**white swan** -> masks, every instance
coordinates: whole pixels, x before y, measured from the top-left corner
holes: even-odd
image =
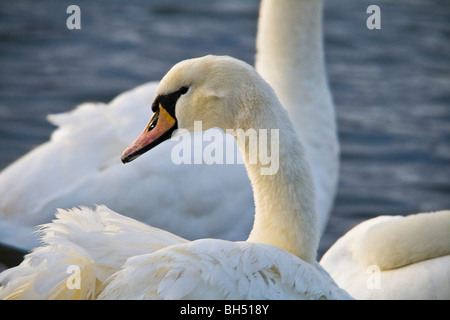
[[[339,288],[315,260],[320,234],[315,207],[314,192],[309,167],[304,158],[304,150],[285,112],[271,87],[248,64],[229,57],[206,56],[181,62],[174,66],[160,82],[152,108],[155,113],[144,131],[123,153],[122,160],[127,163],[167,139],[175,129],[192,131],[196,129],[196,121],[201,121],[204,129],[215,127],[234,130],[253,189],[255,202],[255,218],[252,230],[246,242],[205,239],[190,242],[167,232],[150,227],[100,206],[96,211],[81,209],[70,212],[60,211],[55,222],[45,227],[44,240],[47,245],[29,254],[22,264],[0,274],[0,297],[5,298],[91,298],[112,299],[145,299],[154,298],[177,299],[219,299],[287,299],[310,298],[342,299],[351,297]],[[266,147],[276,155],[277,167],[268,166],[259,149]],[[79,289],[68,288],[76,284],[66,272],[70,268],[79,272]],[[171,200],[176,202],[179,196],[167,187],[164,191]],[[245,133],[257,132],[257,145],[252,145],[253,136],[243,137],[240,130]],[[270,136],[263,139],[265,132]],[[137,177],[129,177],[133,182]]]
[[[407,216],[382,216],[365,221],[352,229],[337,241],[323,256],[320,263],[330,274],[335,280],[338,285],[345,289],[356,299],[435,299],[450,300],[450,210],[430,213],[424,213]]]
[[[251,228],[253,217],[249,215],[254,205],[249,181],[242,165],[199,166],[187,166],[174,165],[169,159],[175,142],[168,142],[152,152],[148,161],[139,160],[133,166],[123,169],[117,156],[144,123],[149,101],[153,99],[157,83],[149,83],[122,94],[108,104],[94,103],[83,104],[71,112],[49,116],[50,121],[59,127],[52,135],[51,139],[28,153],[0,173],[0,242],[29,249],[37,244],[32,232],[35,225],[49,222],[57,208],[68,208],[79,205],[91,206],[102,203],[119,212],[126,212],[129,216],[176,233],[187,238],[217,237],[230,240],[244,240]],[[261,7],[257,39],[256,68],[274,88],[298,130],[305,138],[306,156],[311,165],[318,199],[318,211],[323,231],[334,197],[338,170],[336,129],[332,103],[324,68],[321,25],[322,0],[263,0]],[[163,191],[170,187],[178,196],[177,201],[171,201]],[[153,202],[158,215],[150,214],[147,209],[149,202]],[[139,183],[130,183],[130,176],[142,177]],[[208,192],[209,198],[197,199],[195,195]],[[235,143],[233,138],[226,135],[227,143]],[[195,138],[197,145],[202,143],[198,134]],[[214,184],[215,179],[220,179],[223,184]]]

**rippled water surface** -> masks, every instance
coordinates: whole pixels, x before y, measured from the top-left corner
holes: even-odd
[[[341,149],[341,172],[339,189],[334,210],[320,247],[320,254],[352,226],[363,220],[382,214],[404,214],[450,208],[450,2],[434,0],[394,1],[375,1],[381,8],[381,30],[367,30],[366,25],[366,8],[374,1],[340,0],[325,2],[324,29],[328,74],[337,112]],[[231,55],[253,64],[259,0],[146,1],[75,1],[82,11],[82,30],[66,29],[66,9],[71,3],[64,1],[0,1],[0,170],[35,146],[47,140],[53,128],[46,120],[46,114],[67,111],[85,101],[108,101],[120,93],[150,80],[159,80],[173,64],[183,59],[212,53]]]

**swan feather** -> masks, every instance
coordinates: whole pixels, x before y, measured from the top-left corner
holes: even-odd
[[[424,213],[406,216],[380,216],[363,222],[352,229],[339,239],[323,256],[320,263],[339,285],[357,299],[450,299],[450,211],[446,210],[436,212]]]
[[[232,242],[214,239],[200,239],[192,242],[170,246],[153,253],[130,258],[121,270],[108,279],[105,289],[100,295],[99,299],[254,299],[336,299],[351,298],[347,293],[335,285],[330,285],[329,278],[324,278],[321,272],[315,267],[305,262],[289,252],[268,244],[248,242]]]

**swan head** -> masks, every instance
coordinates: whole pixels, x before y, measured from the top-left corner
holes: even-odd
[[[170,138],[176,129],[183,129],[191,132],[195,130],[194,121],[201,121],[203,131],[213,127],[227,129],[242,128],[243,122],[247,113],[246,108],[255,104],[255,100],[264,99],[268,92],[274,92],[271,88],[257,73],[254,68],[242,61],[226,56],[209,56],[185,60],[177,64],[163,77],[156,91],[156,97],[152,105],[153,115],[145,130],[140,135],[122,154],[122,162],[126,163],[133,160],[162,142]],[[253,103],[249,104],[247,100],[252,100]]]

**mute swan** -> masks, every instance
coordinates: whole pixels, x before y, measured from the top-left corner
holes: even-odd
[[[239,242],[211,239],[203,239],[190,242],[165,231],[151,227],[113,212],[105,207],[98,207],[96,211],[84,208],[69,212],[59,211],[56,221],[44,227],[46,245],[30,253],[22,264],[0,274],[0,296],[4,298],[87,298],[116,299],[148,299],[153,298],[186,299],[291,299],[310,298],[342,299],[351,297],[338,287],[315,260],[320,234],[315,205],[313,182],[302,146],[285,112],[271,87],[247,63],[225,56],[207,56],[183,61],[175,65],[160,82],[152,108],[154,114],[145,130],[123,153],[122,162],[130,162],[168,138],[175,129],[180,133],[196,130],[196,121],[201,121],[204,129],[217,126],[224,130],[233,128],[253,188],[255,203],[255,218],[253,228],[246,242]],[[277,150],[278,167],[269,170],[258,149]],[[79,271],[78,289],[67,288],[76,284],[65,271],[70,269]],[[252,135],[242,138],[239,132],[257,132],[258,147],[251,144]],[[177,201],[177,194],[164,186],[160,186],[172,201]],[[149,202],[149,210],[153,210],[153,203]],[[270,137],[262,138],[269,131]],[[129,177],[133,182],[137,177]]]
[[[253,218],[249,213],[253,207],[251,188],[243,165],[230,165],[210,166],[205,165],[183,166],[173,164],[169,159],[175,142],[169,141],[152,152],[150,161],[139,161],[124,170],[116,156],[124,149],[128,141],[137,134],[136,128],[143,126],[148,103],[154,96],[157,83],[152,82],[122,94],[108,104],[92,103],[83,104],[74,110],[63,114],[49,116],[49,120],[58,126],[50,140],[36,148],[1,172],[0,177],[0,242],[29,249],[38,244],[32,232],[35,225],[49,222],[57,208],[68,208],[79,205],[91,206],[102,203],[119,212],[125,212],[131,217],[168,230],[190,239],[206,237],[217,237],[230,240],[242,240],[251,229]],[[261,4],[257,38],[256,68],[274,88],[298,130],[305,138],[306,156],[311,165],[316,188],[318,212],[323,230],[331,208],[337,181],[338,164],[337,155],[338,150],[333,106],[325,74],[321,31],[322,0],[264,0]],[[166,197],[165,188],[172,188],[178,195],[177,202]],[[201,136],[193,134],[193,144],[202,145]],[[211,195],[201,201],[193,195],[207,193]],[[154,211],[149,213],[146,209],[150,200],[154,203]],[[142,177],[139,182],[130,183],[130,176]],[[234,138],[224,135],[227,142],[235,145]],[[223,184],[214,184],[218,178]]]
[[[363,222],[352,229],[339,239],[323,256],[320,263],[330,274],[335,280],[338,285],[345,289],[356,299],[450,299],[450,210],[431,213],[424,213],[406,216],[380,216]]]

